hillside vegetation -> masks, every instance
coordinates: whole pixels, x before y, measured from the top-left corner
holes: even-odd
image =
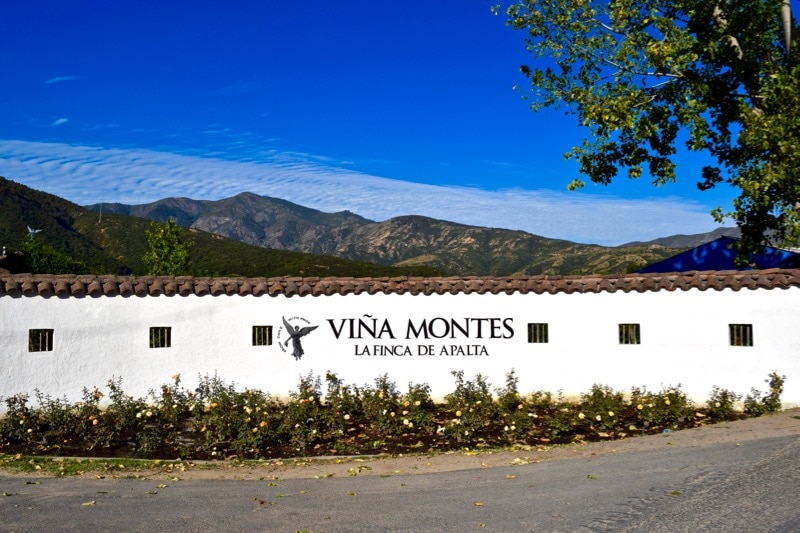
[[[26,226],[41,230],[33,238],[83,265],[89,273],[147,274],[142,258],[147,248],[145,233],[152,219],[161,222],[171,218],[185,229],[183,239],[192,243],[187,273],[196,275],[377,277],[384,276],[484,276],[622,274],[668,258],[689,247],[687,243],[708,242],[717,234],[674,236],[649,242],[610,247],[578,243],[534,235],[523,231],[472,226],[420,216],[400,216],[379,223],[350,212],[326,213],[283,200],[246,193],[215,201],[169,198],[143,205],[99,204],[85,207],[0,177],[0,243],[10,251],[20,250],[23,240],[29,238]],[[12,254],[0,268],[25,272],[26,265]]]
[[[656,243],[642,243],[621,247],[605,247],[543,237],[522,231],[472,226],[420,216],[400,216],[381,222],[372,221],[350,212],[326,213],[278,199],[242,192],[233,197],[215,201],[168,198],[141,205],[99,204],[88,207],[93,210],[138,216],[163,222],[172,217],[180,225],[205,231],[259,246],[335,256],[356,261],[365,261],[400,267],[427,266],[455,275],[467,276],[472,275],[501,276],[546,274],[552,275],[625,273],[674,255],[682,250]]]
[[[142,261],[147,245],[145,234],[151,223],[147,219],[106,212],[102,213],[93,212],[54,195],[34,190],[4,178],[0,178],[0,246],[5,246],[9,254],[8,260],[0,267],[15,271],[25,270],[24,263],[11,252],[22,247],[24,239],[29,239],[27,226],[42,230],[32,238],[84,264],[87,271],[78,273],[134,274],[142,275],[147,273]],[[184,239],[192,244],[187,273],[196,275],[287,276],[338,276],[342,277],[419,276],[441,275],[441,271],[425,266],[389,266],[322,255],[263,248],[194,229],[185,231]]]

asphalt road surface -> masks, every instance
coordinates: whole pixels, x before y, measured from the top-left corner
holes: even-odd
[[[737,422],[714,434],[714,428],[702,428],[716,438],[700,439],[703,433],[639,438],[622,449],[588,445],[573,454],[554,460],[508,460],[512,455],[492,457],[493,463],[477,462],[476,466],[418,473],[378,468],[380,461],[362,475],[346,475],[347,469],[333,475],[320,475],[326,466],[295,475],[246,479],[188,478],[159,474],[146,479],[122,479],[86,477],[61,478],[0,473],[0,531],[267,531],[271,532],[416,531],[643,531],[800,532],[800,417],[782,415],[783,430],[774,434],[753,425],[746,435]]]

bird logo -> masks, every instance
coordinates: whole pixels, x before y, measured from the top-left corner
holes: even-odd
[[[290,324],[284,316],[283,321],[288,337],[282,344],[288,347],[289,342],[292,341],[292,354],[296,360],[300,360],[305,352],[302,347],[301,338],[307,335],[314,330],[318,328],[318,326],[295,327]]]

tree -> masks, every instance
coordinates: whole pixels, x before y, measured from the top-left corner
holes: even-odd
[[[27,272],[41,274],[74,274],[87,273],[89,269],[86,264],[41,242],[31,234],[20,243],[17,256],[10,261],[9,269],[16,272]]]
[[[189,256],[189,250],[191,243],[186,243],[181,240],[181,229],[172,218],[164,223],[153,221],[149,230],[145,231],[149,247],[149,251],[145,253],[142,259],[147,267],[149,275],[167,275],[172,276],[185,274]]]
[[[535,69],[524,64],[519,70],[532,81],[531,106],[534,110],[562,106],[590,131],[587,139],[564,156],[578,161],[581,173],[597,184],[609,184],[624,168],[631,179],[647,174],[656,186],[676,180],[675,154],[681,142],[690,150],[707,152],[711,161],[698,178],[698,187],[703,191],[727,182],[740,192],[729,212],[719,207],[711,213],[719,222],[729,215],[741,227],[740,258],[765,242],[797,245],[800,233],[800,49],[792,44],[798,29],[787,0],[525,0],[507,8],[508,25],[527,32],[526,47],[538,60]],[[567,188],[581,188],[585,183],[577,178]]]

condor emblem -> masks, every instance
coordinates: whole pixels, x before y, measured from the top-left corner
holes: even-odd
[[[280,348],[286,353],[290,341],[292,344],[292,354],[296,360],[300,360],[304,353],[301,341],[300,339],[319,327],[310,325],[302,326],[295,326],[290,322],[301,322],[306,324],[310,324],[308,320],[296,317],[290,318],[288,321],[284,316],[283,321],[286,339],[282,339],[281,330],[278,334]]]

